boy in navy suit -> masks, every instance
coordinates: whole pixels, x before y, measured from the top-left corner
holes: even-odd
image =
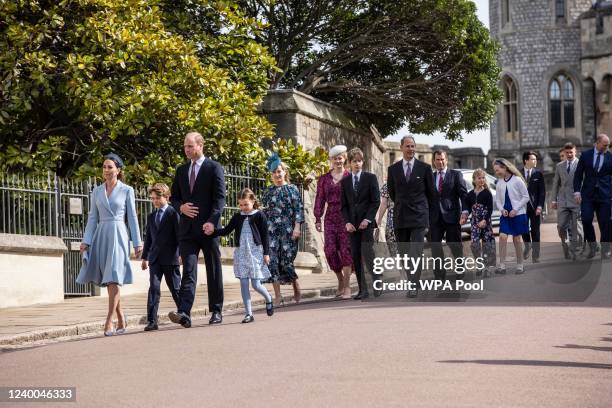
[[[150,286],[148,294],[147,311],[148,323],[144,331],[158,330],[157,314],[160,298],[160,287],[162,275],[164,277],[175,303],[178,308],[181,279],[179,267],[178,247],[179,239],[179,216],[175,209],[168,204],[170,193],[169,187],[162,183],[156,183],[148,189],[151,201],[156,209],[147,217],[146,232],[142,260],[142,269],[146,270],[149,266],[150,272]]]

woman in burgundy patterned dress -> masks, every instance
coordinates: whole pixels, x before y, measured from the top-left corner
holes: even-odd
[[[350,279],[352,268],[352,261],[349,238],[341,212],[341,191],[340,180],[350,173],[344,168],[347,148],[339,144],[331,149],[329,155],[332,166],[331,171],[320,177],[317,184],[317,190],[314,211],[317,231],[322,232],[321,219],[324,213],[324,250],[328,264],[336,274],[338,281],[336,296],[345,299],[351,299]]]

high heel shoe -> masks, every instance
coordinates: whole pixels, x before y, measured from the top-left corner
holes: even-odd
[[[111,327],[109,331],[104,331],[104,336],[107,337],[113,336],[115,333],[114,329],[113,331],[113,327],[111,324]]]
[[[123,315],[123,322],[124,326],[121,328],[116,328],[118,329],[114,332],[118,335],[120,335],[126,333],[127,321],[127,316],[124,312]]]
[[[274,313],[274,309],[273,302],[266,302],[266,312],[268,316],[272,316]]]

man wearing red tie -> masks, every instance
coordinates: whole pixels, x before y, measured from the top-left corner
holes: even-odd
[[[203,251],[206,268],[209,309],[212,314],[209,324],[217,324],[222,322],[223,293],[223,285],[219,242],[219,238],[209,236],[204,233],[221,227],[220,220],[225,201],[224,171],[220,164],[204,156],[203,151],[204,139],[200,133],[190,131],[184,139],[184,150],[189,161],[177,168],[171,192],[171,204],[180,215],[179,232],[179,252],[182,259],[183,269],[178,310],[169,314],[170,320],[187,328],[191,326],[190,312],[194,302],[197,280],[197,267],[199,251]]]
[[[466,222],[468,214],[466,202],[467,194],[467,189],[461,172],[448,169],[448,163],[446,151],[436,150],[433,155],[435,169],[434,178],[436,189],[436,198],[433,210],[434,214],[431,229],[432,257],[443,259],[444,255],[442,240],[444,237],[455,258],[463,257],[463,252],[461,236],[461,224]],[[436,279],[446,280],[446,274],[441,261],[435,261],[434,274]],[[457,275],[458,280],[463,275]]]

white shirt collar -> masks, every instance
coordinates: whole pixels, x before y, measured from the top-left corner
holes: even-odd
[[[242,211],[239,213],[242,215],[251,215],[255,214],[260,210],[256,209],[254,209],[248,213],[246,213]]]
[[[403,167],[406,168],[407,164],[409,163],[412,170],[414,168],[415,158],[414,156],[410,161],[406,161],[406,159],[404,158],[402,158]]]
[[[361,169],[359,172],[355,174],[356,173],[351,172],[351,173],[353,180],[356,175],[359,180],[361,177],[361,175],[363,171]]]
[[[445,175],[448,171],[448,167],[445,167],[445,168],[441,170],[437,170],[437,172],[438,174],[443,173],[445,173]]]
[[[162,207],[161,207],[157,210],[162,210],[160,211],[165,212],[169,205],[168,203]]]
[[[199,167],[201,166],[205,159],[205,156],[202,156],[202,157],[195,161],[195,162],[198,166]],[[190,162],[193,163],[193,161]]]

